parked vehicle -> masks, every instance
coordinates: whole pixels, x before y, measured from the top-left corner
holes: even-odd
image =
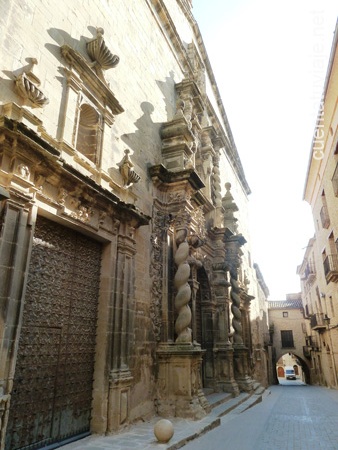
[[[291,366],[286,366],[285,369],[285,378],[288,380],[296,380],[296,376],[294,368]]]

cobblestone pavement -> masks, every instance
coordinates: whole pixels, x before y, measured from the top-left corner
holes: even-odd
[[[230,415],[223,417],[221,425],[198,439],[184,446],[184,450],[223,450],[227,449],[236,450],[338,450],[338,391],[320,387],[310,386],[279,386],[270,387],[271,394],[265,398],[263,402],[235,417]]]
[[[158,418],[135,425],[123,432],[112,436],[91,436],[64,446],[59,450],[176,450],[180,448],[184,450],[316,450],[338,450],[338,391],[314,386],[279,385],[270,387],[263,395],[263,401],[257,404],[258,395],[249,398],[244,394],[214,408],[208,416],[198,421],[191,421],[183,419],[173,419],[175,434],[168,444],[159,444],[154,437],[153,428]],[[219,414],[223,415],[228,407],[227,414],[219,418]]]

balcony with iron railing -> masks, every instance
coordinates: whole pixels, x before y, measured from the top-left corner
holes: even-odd
[[[322,331],[326,329],[326,325],[324,321],[324,314],[322,313],[315,313],[317,314],[313,314],[310,318],[310,323],[311,327],[313,330]]]
[[[326,256],[323,262],[324,267],[324,271],[327,283],[331,282],[337,282],[338,280],[338,254],[332,254]]]

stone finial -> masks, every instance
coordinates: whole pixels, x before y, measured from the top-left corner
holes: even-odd
[[[25,99],[29,100],[33,107],[42,107],[49,103],[49,100],[38,87],[41,84],[39,79],[33,72],[34,67],[37,63],[37,58],[31,58],[31,63],[32,67],[31,70],[22,72],[16,79],[15,82],[18,94]]]
[[[226,184],[225,182],[226,193],[222,199],[222,204],[224,211],[224,227],[226,227],[232,231],[233,233],[237,232],[237,220],[234,215],[234,212],[238,211],[238,208],[236,204],[230,191],[231,187],[231,183],[227,182]]]
[[[120,173],[121,173],[125,187],[129,187],[131,185],[136,183],[140,180],[140,176],[133,170],[133,165],[129,156],[130,151],[129,149],[125,149],[124,154],[125,152],[125,155],[120,163],[118,163]]]
[[[174,434],[174,430],[173,425],[171,421],[167,419],[161,419],[155,424],[154,429],[154,433],[159,443],[167,443],[171,439]]]
[[[106,45],[103,36],[104,32],[103,28],[99,27],[98,26],[97,30],[97,35],[94,39],[87,42],[87,51],[89,55],[93,62],[92,67],[99,66],[99,69],[106,70],[114,67],[118,64],[120,59],[117,55],[112,54]]]

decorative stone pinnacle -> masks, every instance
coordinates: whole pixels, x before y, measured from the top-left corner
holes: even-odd
[[[89,55],[93,62],[92,67],[99,66],[99,69],[106,70],[114,67],[118,64],[120,59],[117,55],[112,54],[106,45],[103,37],[104,33],[104,29],[100,27],[96,29],[97,33],[97,37],[87,42],[87,51]]]
[[[33,107],[42,107],[49,103],[49,100],[39,88],[41,83],[39,79],[33,72],[34,67],[38,62],[36,58],[30,58],[31,70],[22,72],[16,79],[15,82],[17,91],[20,96],[30,101]]]
[[[120,163],[118,163],[120,173],[121,173],[125,187],[129,187],[131,185],[136,183],[140,180],[140,176],[133,170],[133,164],[129,156],[130,151],[129,149],[125,149],[124,154],[125,152],[125,155]]]
[[[233,233],[237,232],[237,220],[234,216],[234,212],[238,211],[238,208],[236,204],[230,191],[231,187],[231,183],[228,182],[224,184],[227,191],[223,198],[222,199],[222,204],[224,211],[224,227],[226,227],[232,231]]]

